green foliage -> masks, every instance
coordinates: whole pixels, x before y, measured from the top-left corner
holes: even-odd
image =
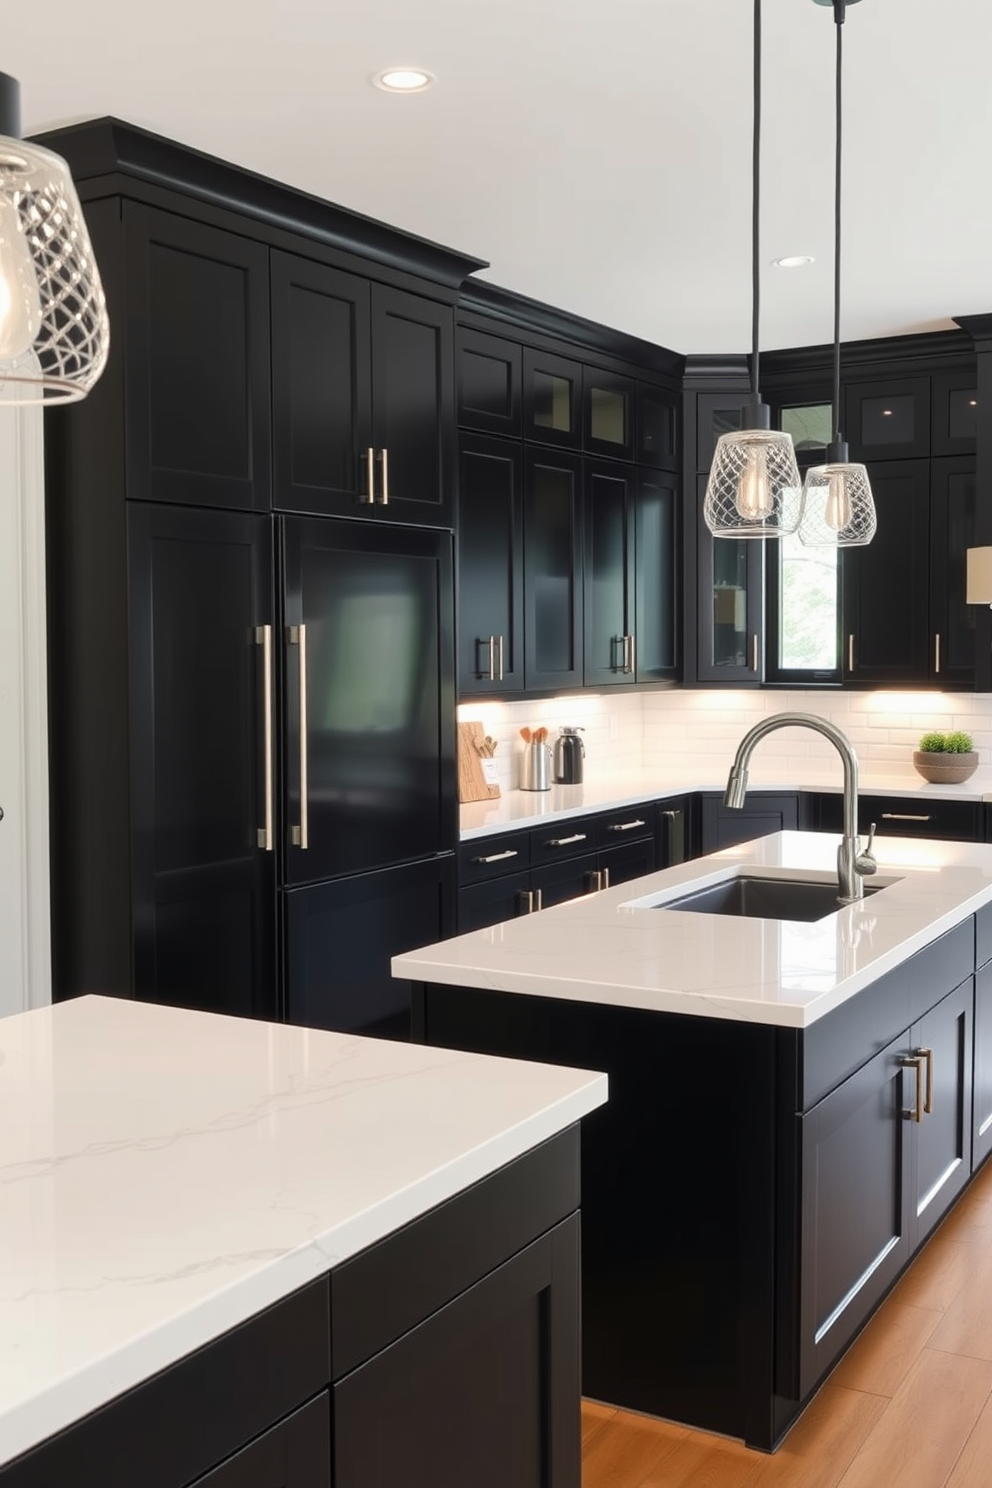
[[[968,733],[959,730],[948,733],[933,731],[925,733],[920,739],[918,748],[921,752],[932,753],[947,753],[956,754],[972,752],[973,746],[972,738]]]

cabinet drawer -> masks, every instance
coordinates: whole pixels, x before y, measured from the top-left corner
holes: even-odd
[[[536,910],[540,901],[532,891],[529,871],[503,874],[491,880],[482,881],[460,889],[458,895],[457,929],[460,934],[498,924]]]
[[[654,808],[652,802],[644,802],[596,819],[594,823],[593,844],[600,849],[610,849],[654,834]]]
[[[982,803],[952,800],[888,797],[859,794],[858,809],[858,829],[865,834],[873,821],[879,835],[907,836],[966,841],[982,841]],[[825,794],[820,797],[818,820],[819,830],[840,833],[842,829],[843,807],[841,794]]]
[[[597,846],[596,824],[594,820],[586,816],[552,823],[544,827],[532,829],[530,836],[531,863],[535,868],[570,857],[594,851]]]
[[[508,834],[480,837],[462,843],[459,848],[458,871],[460,886],[486,881],[507,874],[527,869],[530,863],[530,835],[526,832],[516,832]]]

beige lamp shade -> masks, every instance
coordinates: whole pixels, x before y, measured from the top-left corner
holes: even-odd
[[[988,604],[992,607],[992,546],[986,546],[966,549],[966,604]]]

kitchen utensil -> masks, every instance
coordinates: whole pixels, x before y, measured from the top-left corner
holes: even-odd
[[[560,726],[554,749],[554,778],[557,783],[568,784],[581,783],[583,778],[583,761],[585,753],[584,743],[578,736],[583,731],[580,727]]]

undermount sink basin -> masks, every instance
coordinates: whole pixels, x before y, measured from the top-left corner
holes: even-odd
[[[845,907],[838,902],[838,884],[754,876],[741,874],[655,905],[657,909],[813,923]],[[891,880],[881,883],[864,885],[865,897],[885,889]]]

